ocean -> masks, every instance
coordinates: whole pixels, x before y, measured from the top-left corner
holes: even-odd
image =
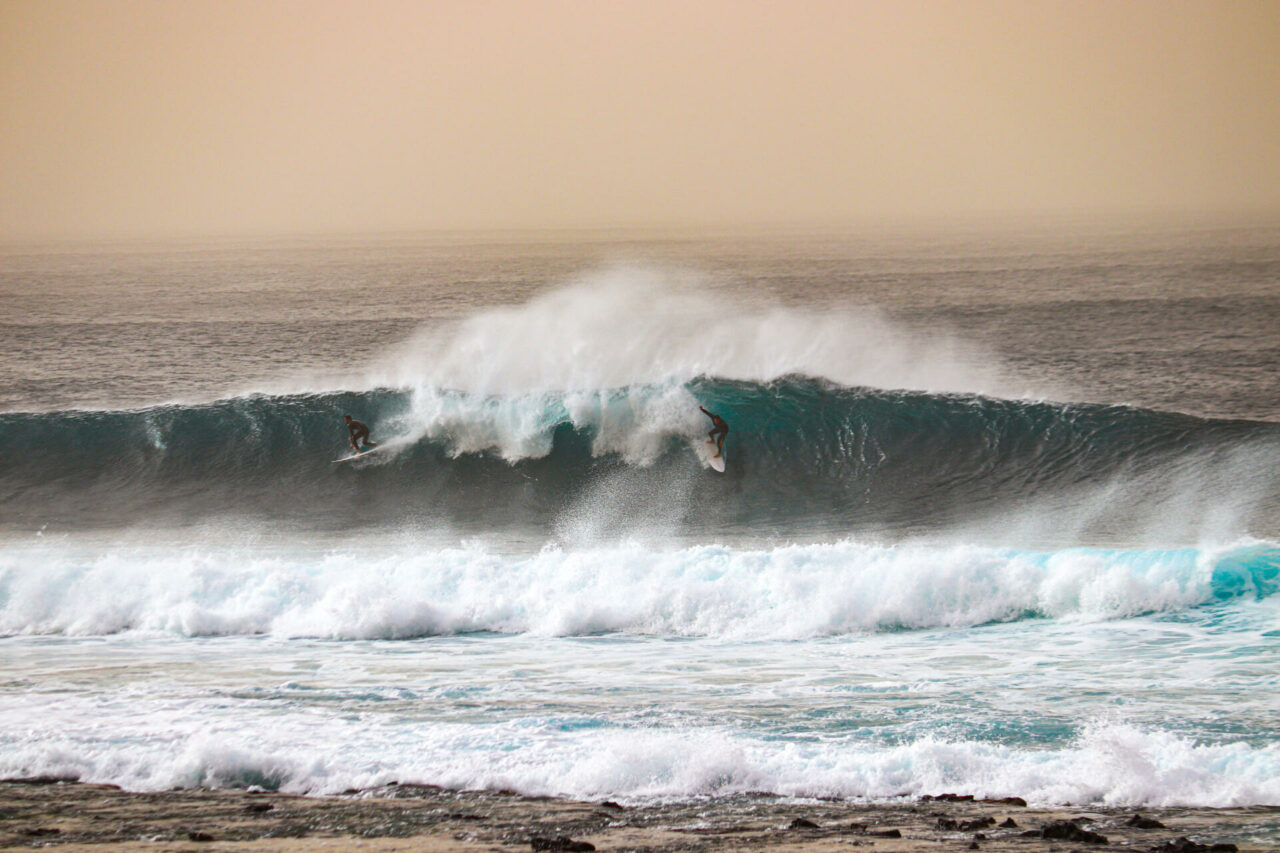
[[[812,231],[515,233],[3,246],[0,258],[0,778],[59,776],[147,791],[197,785],[325,794],[399,782],[638,802],[744,794],[884,800],[951,793],[1059,804],[1153,807],[1280,804],[1280,225],[1183,222],[1147,224],[1064,221]],[[705,468],[697,451],[710,426],[700,404],[729,422],[724,475]],[[368,424],[384,451],[344,464],[347,413]]]

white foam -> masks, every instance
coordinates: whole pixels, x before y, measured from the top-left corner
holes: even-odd
[[[639,386],[607,391],[542,392],[495,397],[433,387],[418,387],[411,397],[410,410],[387,425],[399,444],[412,444],[424,439],[439,442],[456,455],[491,451],[509,461],[544,457],[552,451],[555,427],[563,423],[592,434],[592,455],[617,454],[631,464],[650,464],[666,450],[673,436],[700,436],[706,420],[698,410],[698,401],[683,386]]]
[[[220,718],[205,709],[203,727],[191,716],[164,730],[164,716],[130,736],[81,742],[34,726],[0,752],[0,778],[50,774],[144,790],[194,786],[268,788],[319,795],[399,781],[468,789],[512,789],[526,794],[633,800],[720,796],[763,791],[791,797],[841,797],[880,800],[950,792],[985,797],[1021,796],[1033,804],[1090,804],[1123,807],[1280,805],[1280,743],[1255,748],[1243,743],[1210,744],[1121,724],[1092,724],[1069,746],[1042,749],[927,737],[888,747],[863,743],[854,738],[826,738],[819,742],[758,739],[718,727],[653,730],[609,730],[564,734],[552,726],[370,725],[368,719],[265,717],[259,720]]]
[[[967,626],[1038,617],[1108,619],[1189,607],[1213,600],[1213,569],[1223,552],[1193,550],[1121,552],[1076,549],[1048,554],[964,546],[874,546],[850,541],[759,549],[707,546],[661,550],[627,545],[570,551],[549,547],[533,555],[501,555],[479,545],[434,549],[409,544],[392,549],[369,546],[308,552],[220,548],[81,548],[41,540],[35,545],[6,547],[0,554],[0,634],[97,635],[134,631],[194,636],[266,633],[284,637],[379,639],[484,631],[550,636],[610,633],[737,638],[802,638],[908,628]]]
[[[199,785],[326,793],[399,781],[580,797],[675,798],[766,791],[793,797],[836,796],[879,799],[949,792],[1104,805],[1280,805],[1280,746],[1269,729],[1267,634],[1275,625],[1277,598],[1243,599],[1172,618],[1126,616],[1211,602],[1223,573],[1275,561],[1275,547],[1261,543],[1224,550],[1014,552],[968,546],[873,546],[855,542],[751,549],[710,546],[651,552],[634,545],[507,556],[480,547],[375,549],[366,543],[304,553],[270,548],[83,547],[44,538],[0,555],[0,631],[64,637],[8,637],[0,654],[6,677],[23,687],[0,694],[0,776],[67,775],[143,790]],[[462,636],[410,642],[336,642],[479,630],[520,636]],[[192,641],[186,636],[264,634]]]

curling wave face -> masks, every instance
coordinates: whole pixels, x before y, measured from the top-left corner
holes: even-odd
[[[984,397],[850,388],[800,375],[763,383],[711,378],[592,391],[489,395],[438,388],[285,396],[254,395],[199,405],[174,405],[127,411],[77,411],[1,414],[0,510],[9,529],[107,528],[225,517],[287,521],[305,528],[344,530],[367,526],[429,523],[591,540],[601,534],[771,535],[838,534],[998,522],[1005,531],[1028,525],[1071,532],[1071,541],[1125,539],[1142,530],[1160,544],[1248,534],[1271,537],[1280,495],[1280,426],[1260,422],[1208,420],[1129,407],[1055,404]],[[698,404],[722,414],[733,428],[725,448],[732,463],[724,478],[703,471],[693,450],[709,426]],[[368,422],[385,451],[348,466],[331,464],[345,449],[344,413]]]

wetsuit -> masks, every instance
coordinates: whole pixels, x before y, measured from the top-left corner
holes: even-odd
[[[719,416],[708,411],[700,405],[700,409],[711,418],[713,425],[713,429],[708,433],[709,439],[717,444],[718,455],[723,452],[723,446],[724,440],[729,432],[729,428],[726,422]]]
[[[364,424],[353,419],[348,425],[350,433],[352,446],[358,450],[362,441],[366,447],[370,444],[369,440],[370,432],[368,427]]]

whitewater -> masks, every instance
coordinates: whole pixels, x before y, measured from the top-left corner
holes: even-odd
[[[393,781],[632,801],[746,794],[887,799],[949,792],[1054,803],[1149,806],[1280,805],[1280,413],[1273,393],[1274,338],[1259,333],[1280,317],[1280,233],[1257,228],[1169,233],[908,236],[454,243],[442,240],[5,250],[0,292],[15,307],[3,328],[11,343],[0,379],[0,777],[60,776],[147,790],[206,785],[329,794]],[[700,404],[730,422],[725,475],[707,470],[696,452],[709,426]],[[369,424],[384,452],[341,466],[347,413]]]

